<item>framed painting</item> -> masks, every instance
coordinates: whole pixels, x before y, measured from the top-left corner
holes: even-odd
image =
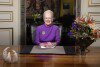
[[[36,15],[36,13],[42,15],[45,10],[49,10],[48,9],[53,11],[55,16],[55,17],[59,16],[60,11],[59,13],[60,9],[60,0],[26,0],[26,16],[28,17],[33,16],[31,15],[35,13]]]

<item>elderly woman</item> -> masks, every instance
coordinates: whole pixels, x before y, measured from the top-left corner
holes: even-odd
[[[50,10],[48,10],[44,12],[43,16],[44,24],[37,27],[36,32],[36,40],[35,38],[36,42],[35,40],[36,44],[40,44],[38,45],[46,47],[51,47],[55,45],[59,44],[60,40],[60,34],[59,27],[55,25],[53,25],[53,12]]]

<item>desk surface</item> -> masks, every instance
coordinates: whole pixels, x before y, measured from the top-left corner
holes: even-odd
[[[76,49],[78,46],[57,46],[54,48],[40,48],[40,46],[34,45],[35,46],[30,45],[28,46],[23,46],[20,51],[20,53],[25,54],[60,54],[61,55],[62,54],[73,55],[77,54]]]
[[[79,55],[41,55],[27,54],[19,54],[19,61],[16,63],[14,63],[10,64],[5,62],[2,58],[2,52],[5,47],[8,47],[6,46],[0,46],[0,67],[100,67],[100,47],[91,47],[87,48],[91,51],[90,52],[83,56]],[[11,49],[15,49],[16,51],[20,51],[20,47],[23,47],[21,46],[9,46],[13,48]]]

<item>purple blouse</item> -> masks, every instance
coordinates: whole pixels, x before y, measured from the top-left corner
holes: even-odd
[[[60,41],[60,31],[58,26],[54,25],[47,26],[44,24],[39,26],[38,26],[36,30],[36,39],[35,40],[36,44],[39,44],[43,42],[56,42],[58,45]]]

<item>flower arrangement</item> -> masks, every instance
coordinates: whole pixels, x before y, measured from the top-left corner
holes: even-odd
[[[33,13],[32,16],[36,24],[38,22],[36,21],[39,17],[40,19],[40,14],[38,13]]]
[[[77,38],[76,39],[80,37],[84,38],[89,37],[92,39],[97,39],[98,38],[97,31],[95,24],[95,20],[94,22],[93,18],[91,18],[87,16],[88,17],[80,17],[76,18],[75,22],[72,23],[72,25],[71,29],[68,34],[68,36],[73,37]]]
[[[68,36],[72,38],[74,38],[72,37],[76,38],[76,40],[77,44],[81,44],[78,46],[83,46],[81,47],[85,46],[85,48],[86,48],[95,41],[98,37],[97,33],[98,31],[96,28],[95,21],[93,20],[94,19],[89,16],[82,17],[84,16],[80,17],[77,17],[75,21],[75,22],[72,23],[72,25],[71,29],[68,33]],[[83,49],[82,49],[83,51],[85,50]]]

